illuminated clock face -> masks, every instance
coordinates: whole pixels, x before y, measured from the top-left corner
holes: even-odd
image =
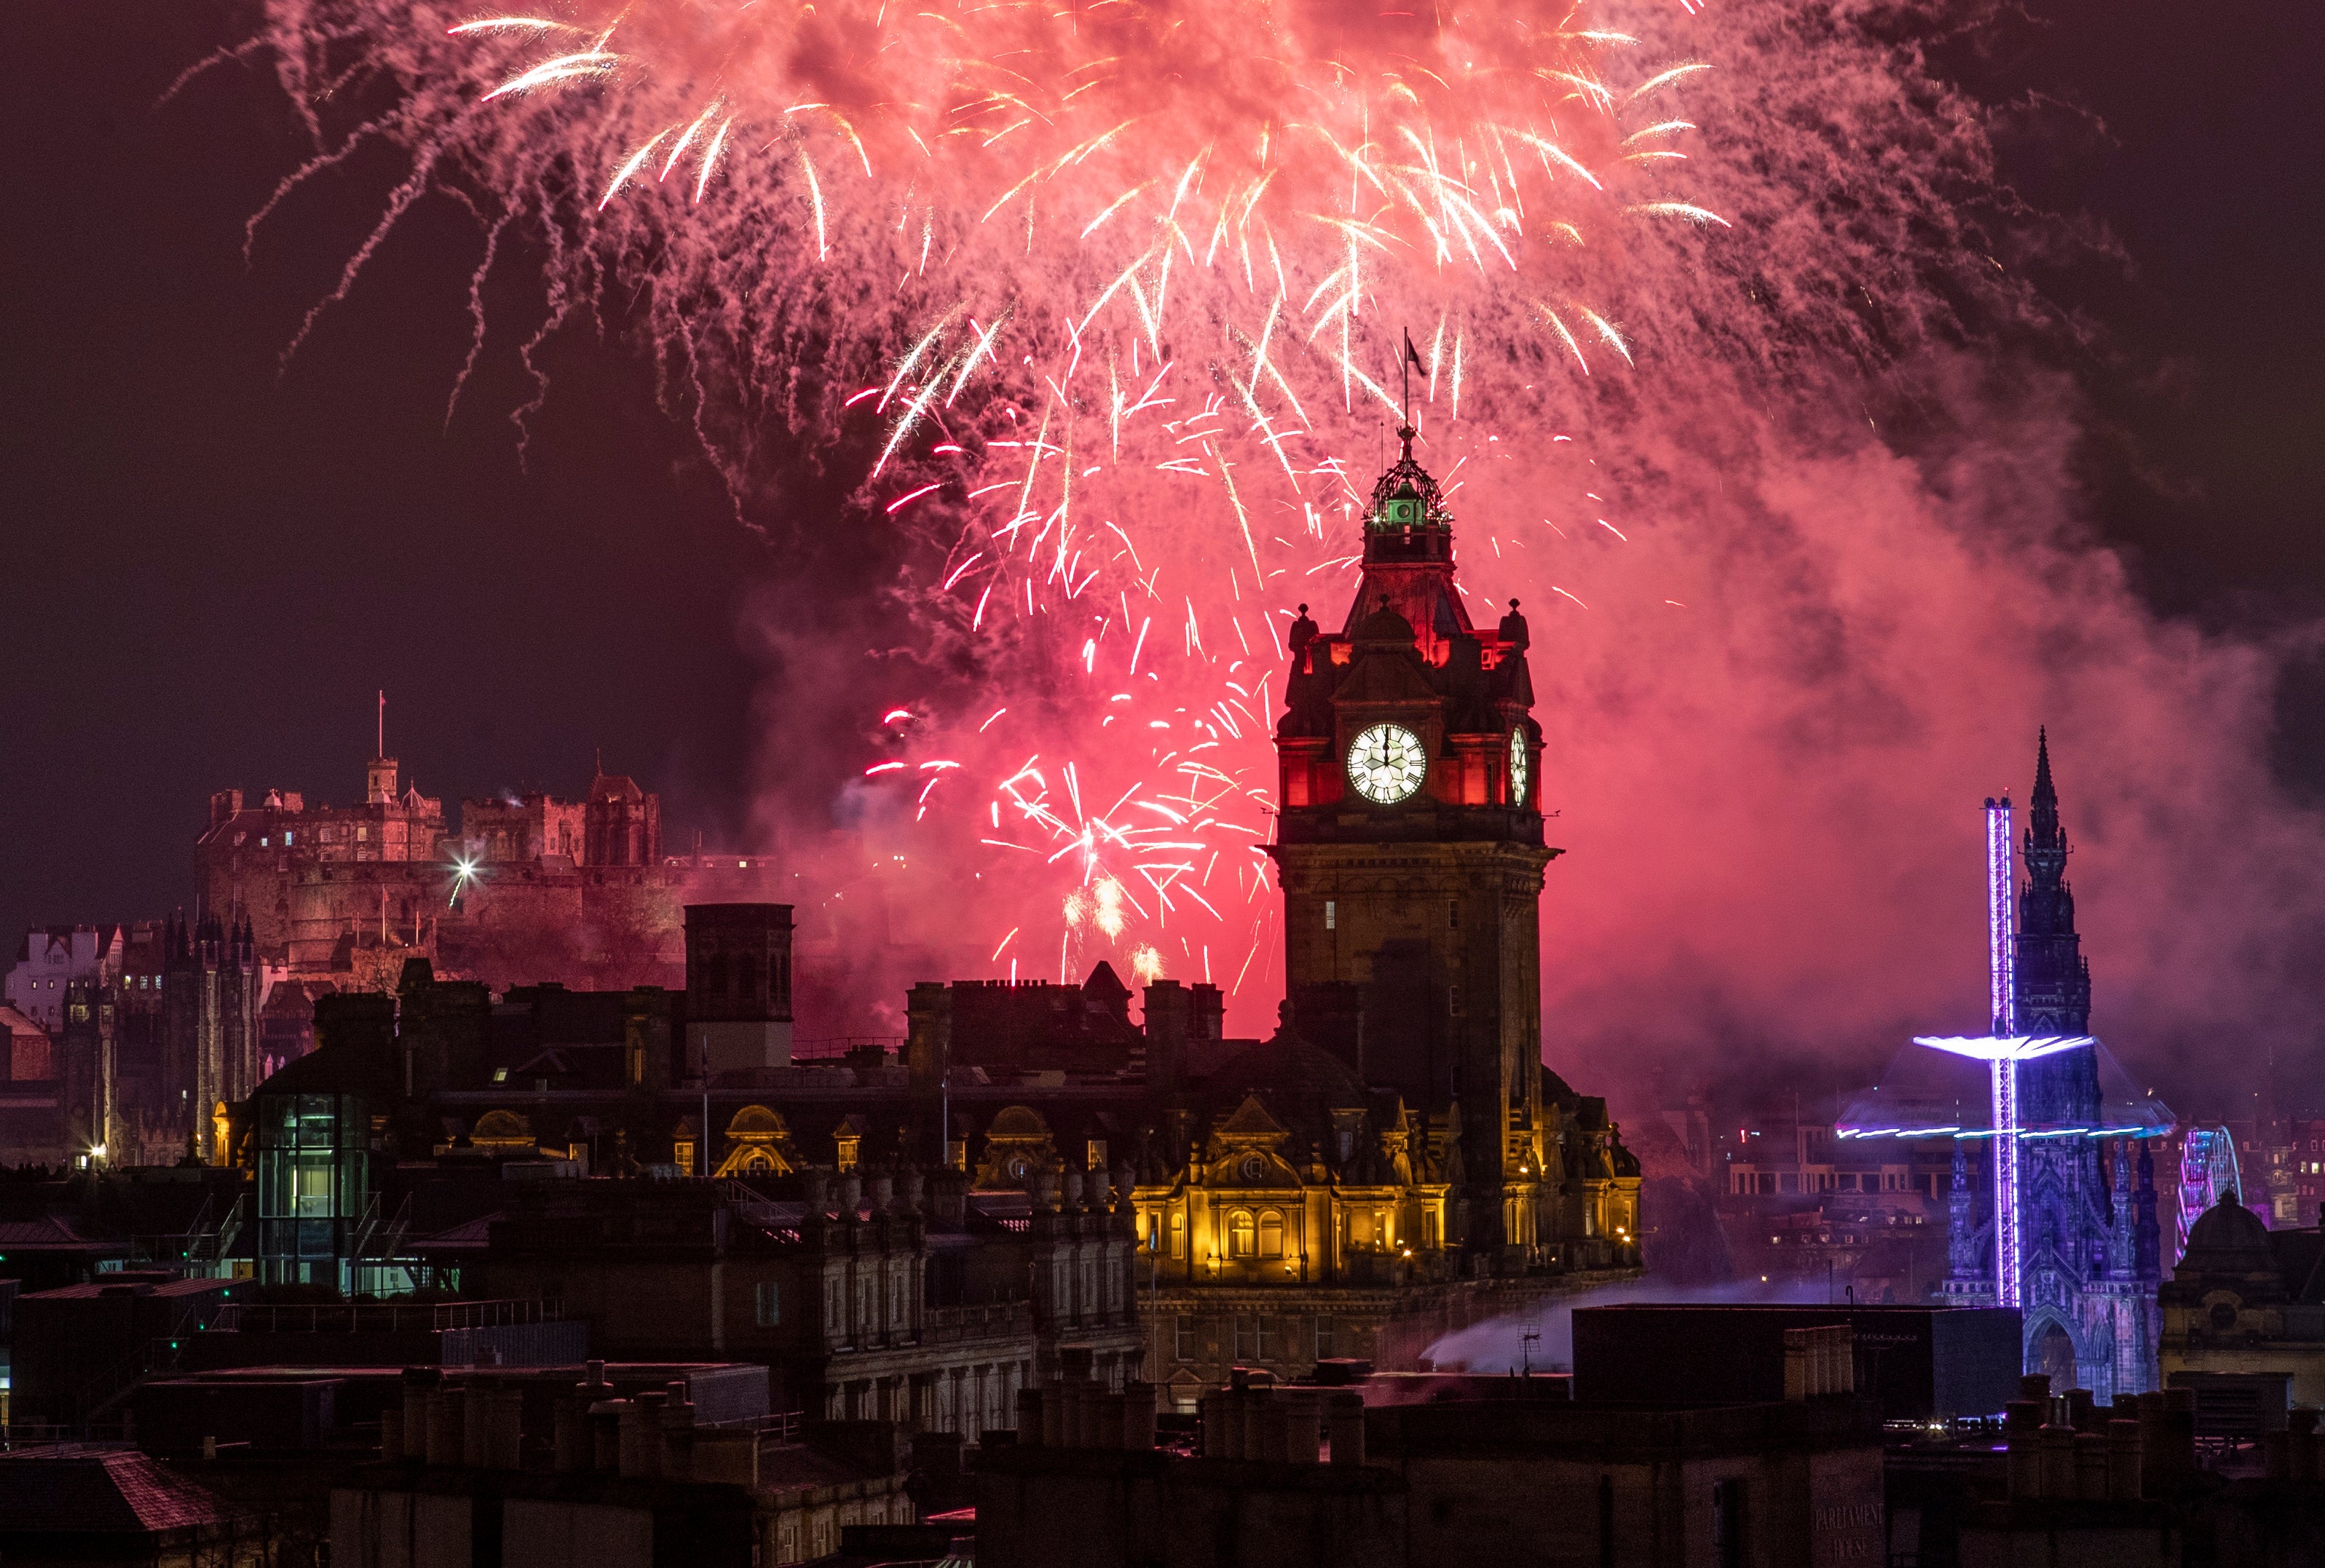
[[[1526,802],[1530,774],[1530,754],[1527,735],[1524,726],[1513,728],[1509,742],[1510,799],[1513,805],[1523,807]]]
[[[1419,790],[1426,778],[1427,763],[1421,737],[1401,725],[1381,723],[1361,732],[1349,749],[1347,766],[1350,783],[1360,796],[1378,805],[1392,805],[1408,798]]]

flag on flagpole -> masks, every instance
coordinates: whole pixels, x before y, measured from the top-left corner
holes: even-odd
[[[1408,329],[1403,336],[1405,363],[1413,369],[1421,371],[1425,376],[1428,373],[1427,368],[1412,342]]]

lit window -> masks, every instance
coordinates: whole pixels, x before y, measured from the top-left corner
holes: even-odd
[[[1258,1226],[1259,1255],[1265,1258],[1279,1258],[1283,1256],[1283,1218],[1277,1211],[1268,1210],[1261,1215]]]
[[[1186,1220],[1183,1212],[1173,1211],[1169,1219],[1170,1256],[1175,1259],[1181,1259],[1185,1257],[1186,1235]]]
[[[1247,1211],[1237,1210],[1230,1216],[1228,1224],[1229,1235],[1229,1255],[1233,1257],[1249,1257],[1254,1254],[1255,1241],[1255,1230],[1253,1215]]]
[[[1326,900],[1324,908],[1324,921],[1326,930],[1332,930],[1337,928],[1337,900]]]

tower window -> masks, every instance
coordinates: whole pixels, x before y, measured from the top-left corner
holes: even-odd
[[[1337,927],[1337,901],[1327,899],[1324,905],[1324,923],[1326,930],[1334,930]]]
[[[1463,989],[1459,983],[1453,983],[1448,988],[1449,1015],[1456,1017],[1462,1016],[1464,1011]]]
[[[1451,900],[1448,906],[1448,928],[1457,930],[1460,928],[1460,905],[1459,900]]]

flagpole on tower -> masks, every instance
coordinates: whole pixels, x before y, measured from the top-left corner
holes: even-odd
[[[1410,430],[1413,427],[1410,410],[1410,374],[1413,369],[1422,369],[1425,377],[1428,372],[1411,340],[1409,330],[1403,330],[1403,359],[1400,366],[1402,382],[1402,420],[1406,429]]]

